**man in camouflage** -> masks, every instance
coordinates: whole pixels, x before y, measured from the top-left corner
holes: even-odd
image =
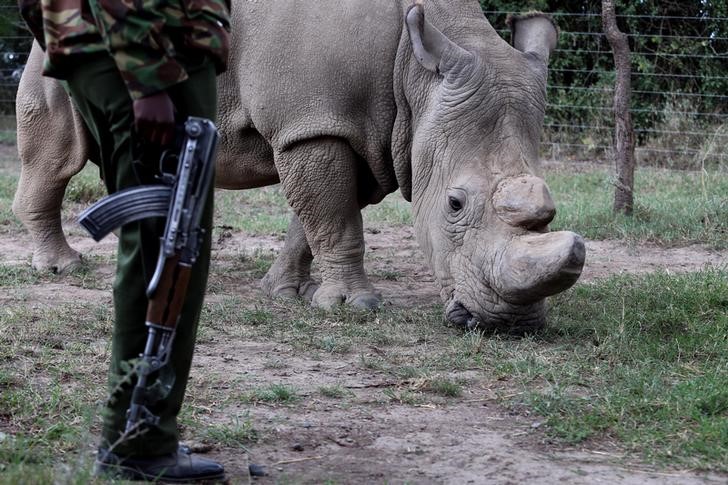
[[[227,67],[230,0],[18,0],[22,15],[46,53],[44,74],[62,80],[98,145],[100,173],[110,193],[138,184],[154,183],[160,151],[173,141],[175,121],[194,116],[214,119],[216,112],[216,92],[215,75]],[[111,394],[104,417],[102,441],[97,458],[97,472],[118,474],[126,478],[179,482],[222,479],[225,473],[221,464],[195,456],[179,445],[176,419],[183,400],[208,273],[213,202],[211,190],[202,222],[207,236],[193,270],[170,361],[176,380],[170,394],[150,409],[161,418],[158,426],[151,426],[141,435],[128,439],[123,434],[132,385],[118,383],[129,360],[137,358],[143,350],[146,337],[145,316],[147,305],[146,288],[155,266],[164,221],[148,220],[124,226],[120,232],[114,293],[115,316],[109,383]]]

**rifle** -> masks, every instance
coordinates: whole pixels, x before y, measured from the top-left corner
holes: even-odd
[[[179,154],[165,151],[160,158],[160,184],[140,186],[122,190],[102,199],[81,214],[78,220],[97,242],[114,229],[128,223],[151,217],[166,217],[166,222],[155,270],[146,290],[148,301],[146,320],[148,332],[145,348],[135,368],[137,378],[127,416],[125,435],[135,432],[142,424],[159,425],[159,418],[149,410],[149,406],[167,396],[174,383],[174,373],[166,366],[169,361],[176,328],[185,298],[192,267],[198,256],[205,231],[199,224],[212,181],[218,130],[211,121],[203,118],[189,117],[184,125],[184,136]],[[162,370],[154,384],[148,385],[150,374]],[[176,163],[176,174],[164,170]]]

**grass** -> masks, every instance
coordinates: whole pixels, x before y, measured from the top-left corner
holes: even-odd
[[[105,346],[97,347],[97,335],[110,330],[109,309],[87,305],[77,305],[50,309],[4,306],[0,312],[0,400],[0,470],[0,483],[51,483],[44,478],[51,475],[57,480],[64,478],[63,483],[82,483],[89,478],[90,465],[86,456],[79,456],[79,450],[86,450],[92,441],[91,434],[96,427],[97,403],[103,388],[104,374],[95,372],[98,361],[103,359]]]
[[[383,201],[376,205],[367,207],[363,212],[363,217],[366,225],[370,226],[385,225],[394,227],[412,224],[411,205],[401,196],[400,192],[396,192],[386,197]]]
[[[21,227],[20,222],[12,213],[12,204],[18,179],[17,175],[11,175],[5,174],[0,171],[0,232],[15,232]]]
[[[633,217],[616,216],[611,213],[612,199],[614,190],[611,177],[606,170],[599,170],[576,173],[569,171],[552,171],[545,174],[557,208],[557,215],[551,227],[556,230],[564,229],[571,230],[591,239],[618,239],[633,242],[648,242],[668,246],[702,243],[717,249],[728,248],[728,174],[721,172],[684,172],[653,169],[637,169],[635,180],[635,209]]]
[[[254,389],[244,394],[240,397],[240,401],[246,403],[267,403],[290,404],[298,401],[300,397],[297,389],[293,387],[282,384],[271,384],[271,385]]]
[[[614,438],[630,451],[645,456],[648,460],[691,468],[705,468],[728,471],[728,314],[728,273],[719,269],[684,275],[655,274],[643,277],[616,277],[594,284],[582,285],[555,300],[551,316],[555,323],[537,340],[520,342],[522,352],[498,363],[500,372],[520,384],[524,397],[520,404],[547,418],[548,432],[556,439],[571,444],[606,437]]]
[[[231,287],[238,286],[242,278],[261,279],[267,272],[273,263],[276,253],[269,250],[256,249],[252,251],[241,251],[230,258],[216,258],[213,262],[213,271],[210,275],[208,286],[208,294],[214,294],[229,293]],[[256,315],[249,315],[257,320],[263,321],[267,318],[265,312],[261,311]]]
[[[0,144],[10,145],[14,145],[16,142],[17,136],[15,131],[6,129],[0,129]]]
[[[68,203],[79,204],[86,206],[95,202],[107,195],[106,189],[100,177],[98,168],[93,163],[87,163],[81,172],[72,178],[65,192],[64,201]]]
[[[285,233],[291,216],[287,203],[278,185],[259,189],[243,191],[219,190],[216,196],[216,215],[215,224],[228,227],[233,230],[241,230],[253,235],[281,235]]]
[[[324,397],[335,399],[341,399],[352,396],[354,394],[339,383],[335,385],[321,386],[318,388],[318,392]]]
[[[204,434],[205,439],[219,444],[223,446],[246,449],[246,446],[258,440],[258,432],[253,426],[252,419],[248,414],[241,416],[234,416],[231,420],[229,424],[208,426]]]
[[[461,396],[463,391],[463,383],[447,378],[440,377],[432,379],[426,384],[426,389],[434,393],[446,397],[456,398]]]
[[[383,395],[389,402],[404,405],[415,405],[420,404],[423,400],[421,393],[412,391],[407,389],[402,389],[388,388],[383,391]]]
[[[0,287],[17,287],[30,285],[38,283],[44,275],[34,270],[28,265],[14,265],[0,264]]]
[[[35,270],[28,264],[6,264],[0,263],[0,288],[20,288],[40,284],[61,283],[86,289],[110,289],[110,285],[100,280],[95,273],[99,263],[103,262],[105,258],[97,257],[85,257],[79,265],[61,275],[50,272],[40,272]]]

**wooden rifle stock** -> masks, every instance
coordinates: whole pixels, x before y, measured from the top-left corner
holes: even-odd
[[[148,323],[175,330],[184,303],[191,272],[191,266],[180,261],[180,257],[176,255],[166,261],[159,284],[154,294],[149,300],[146,319]]]

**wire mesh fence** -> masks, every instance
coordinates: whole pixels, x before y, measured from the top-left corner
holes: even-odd
[[[0,143],[14,142],[15,136],[15,94],[32,42],[30,36],[23,26],[18,13],[17,2],[10,0],[3,0],[0,4]]]
[[[728,59],[728,17],[719,16],[641,15],[618,15],[622,30],[629,36],[632,53],[632,114],[635,126],[638,164],[695,169],[707,166],[727,169],[728,156],[723,149],[728,141],[728,76],[724,67]],[[587,12],[565,12],[553,14],[561,28],[559,46],[551,59],[547,109],[542,147],[543,158],[605,161],[610,159],[613,121],[612,104],[614,73],[611,49],[602,31],[600,11]],[[14,139],[15,113],[14,99],[20,75],[31,46],[31,39],[24,29],[13,3],[0,5],[1,26],[0,35],[0,142]],[[508,11],[486,10],[485,15],[495,27],[504,26]],[[498,29],[506,40],[510,35],[508,30]]]
[[[627,34],[631,50],[632,78],[632,115],[637,143],[636,154],[638,164],[690,169],[709,167],[726,169],[728,156],[723,149],[728,141],[728,77],[725,67],[728,60],[728,16],[709,16],[704,10],[698,16],[618,14],[620,29]],[[615,75],[611,49],[602,30],[601,11],[575,13],[565,12],[552,14],[561,28],[559,46],[551,59],[549,75],[548,100],[542,156],[554,159],[609,160],[611,156],[613,128],[613,87]],[[492,24],[499,27],[511,12],[496,10],[485,12]],[[508,39],[508,30],[498,30],[501,35]]]

